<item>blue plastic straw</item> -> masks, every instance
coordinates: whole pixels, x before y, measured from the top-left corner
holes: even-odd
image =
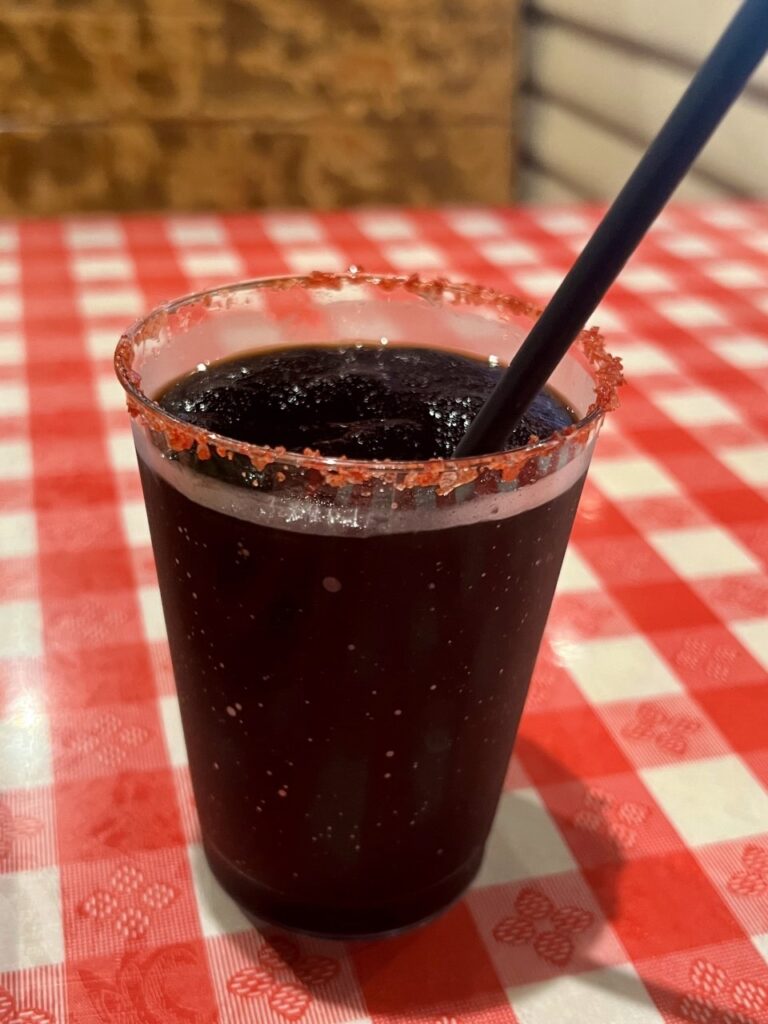
[[[587,321],[687,171],[768,50],[768,0],[745,0],[584,248],[455,451],[456,456],[464,457],[504,450],[508,437]]]

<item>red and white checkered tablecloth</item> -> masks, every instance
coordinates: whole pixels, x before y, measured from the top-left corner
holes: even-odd
[[[605,429],[584,495],[484,868],[466,899],[435,923],[389,942],[348,945],[256,932],[210,879],[202,854],[134,455],[111,356],[119,329],[158,300],[232,278],[347,266],[439,272],[546,299],[599,217],[594,209],[474,210],[79,219],[0,223],[0,1024],[137,1024],[423,1022],[427,1024],[540,1024],[674,1021],[725,1024],[768,1022],[768,332],[768,205],[719,205],[668,210],[595,317],[626,364],[631,383]]]

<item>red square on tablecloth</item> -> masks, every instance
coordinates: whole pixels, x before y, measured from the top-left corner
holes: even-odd
[[[63,864],[121,857],[131,853],[155,850],[182,845],[184,841],[171,768],[149,772],[126,772],[116,775],[79,781],[58,782],[54,790],[58,820],[60,860]]]
[[[504,990],[466,905],[462,903],[425,928],[381,942],[351,946],[350,953],[368,1013],[375,1022],[393,1022],[415,1024],[424,1020],[440,1020],[442,1016],[468,1018],[475,1024],[512,1024],[515,1020]]]
[[[603,865],[584,869],[584,873],[593,891],[634,961],[703,944],[739,938],[743,932],[690,852],[685,850],[675,850],[660,856]]]
[[[685,848],[684,844],[637,775],[632,772],[593,778],[588,781],[577,780],[539,787],[539,791],[579,864],[586,867],[607,863],[617,863]]]
[[[735,686],[713,690],[710,689],[697,693],[697,699],[735,751],[742,753],[763,748],[768,744],[768,686],[763,673],[763,685]]]
[[[678,580],[658,583],[646,583],[635,586],[614,586],[611,591],[623,608],[640,628],[647,633],[675,627],[685,628],[718,623],[717,617],[685,582]]]
[[[125,950],[140,946],[153,947],[197,939],[200,935],[200,924],[185,847],[178,847],[149,853],[134,853],[117,859],[66,864],[61,869],[62,906],[65,946],[68,960],[77,961],[93,956],[118,955]]]
[[[147,646],[138,639],[131,643],[129,634],[126,638],[129,642],[90,648],[49,648],[46,659],[48,694],[51,705],[60,708],[83,708],[134,700],[147,700],[155,695],[155,674]]]
[[[216,1004],[202,940],[182,942],[156,948],[147,948],[140,945],[128,946],[118,955],[93,956],[67,964],[67,1013],[66,1020],[105,1024],[152,1021],[164,1024],[212,1024],[216,1019]]]
[[[586,777],[630,770],[631,766],[593,709],[585,705],[579,708],[574,707],[565,714],[557,710],[528,712],[523,715],[515,751],[527,773],[536,784],[564,781],[576,777]]]

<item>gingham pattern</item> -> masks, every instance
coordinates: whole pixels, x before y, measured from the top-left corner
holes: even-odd
[[[667,211],[596,317],[625,361],[631,383],[606,427],[583,499],[486,862],[468,898],[431,926],[387,943],[353,945],[260,936],[212,882],[202,857],[135,461],[110,357],[120,327],[159,300],[237,276],[346,267],[438,272],[547,298],[598,218],[592,209],[405,211],[85,219],[0,225],[0,1022],[182,1022],[347,1024],[366,1020],[529,1024],[675,1021],[731,1024],[768,1021],[768,580],[768,207],[720,205]]]

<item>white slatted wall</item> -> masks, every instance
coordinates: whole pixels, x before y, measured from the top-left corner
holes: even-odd
[[[537,202],[612,198],[685,88],[694,71],[736,9],[736,0],[529,0],[524,35],[526,60],[521,111],[521,201]],[[728,196],[768,198],[768,63],[764,62],[745,92],[712,139],[676,196],[690,201]]]

